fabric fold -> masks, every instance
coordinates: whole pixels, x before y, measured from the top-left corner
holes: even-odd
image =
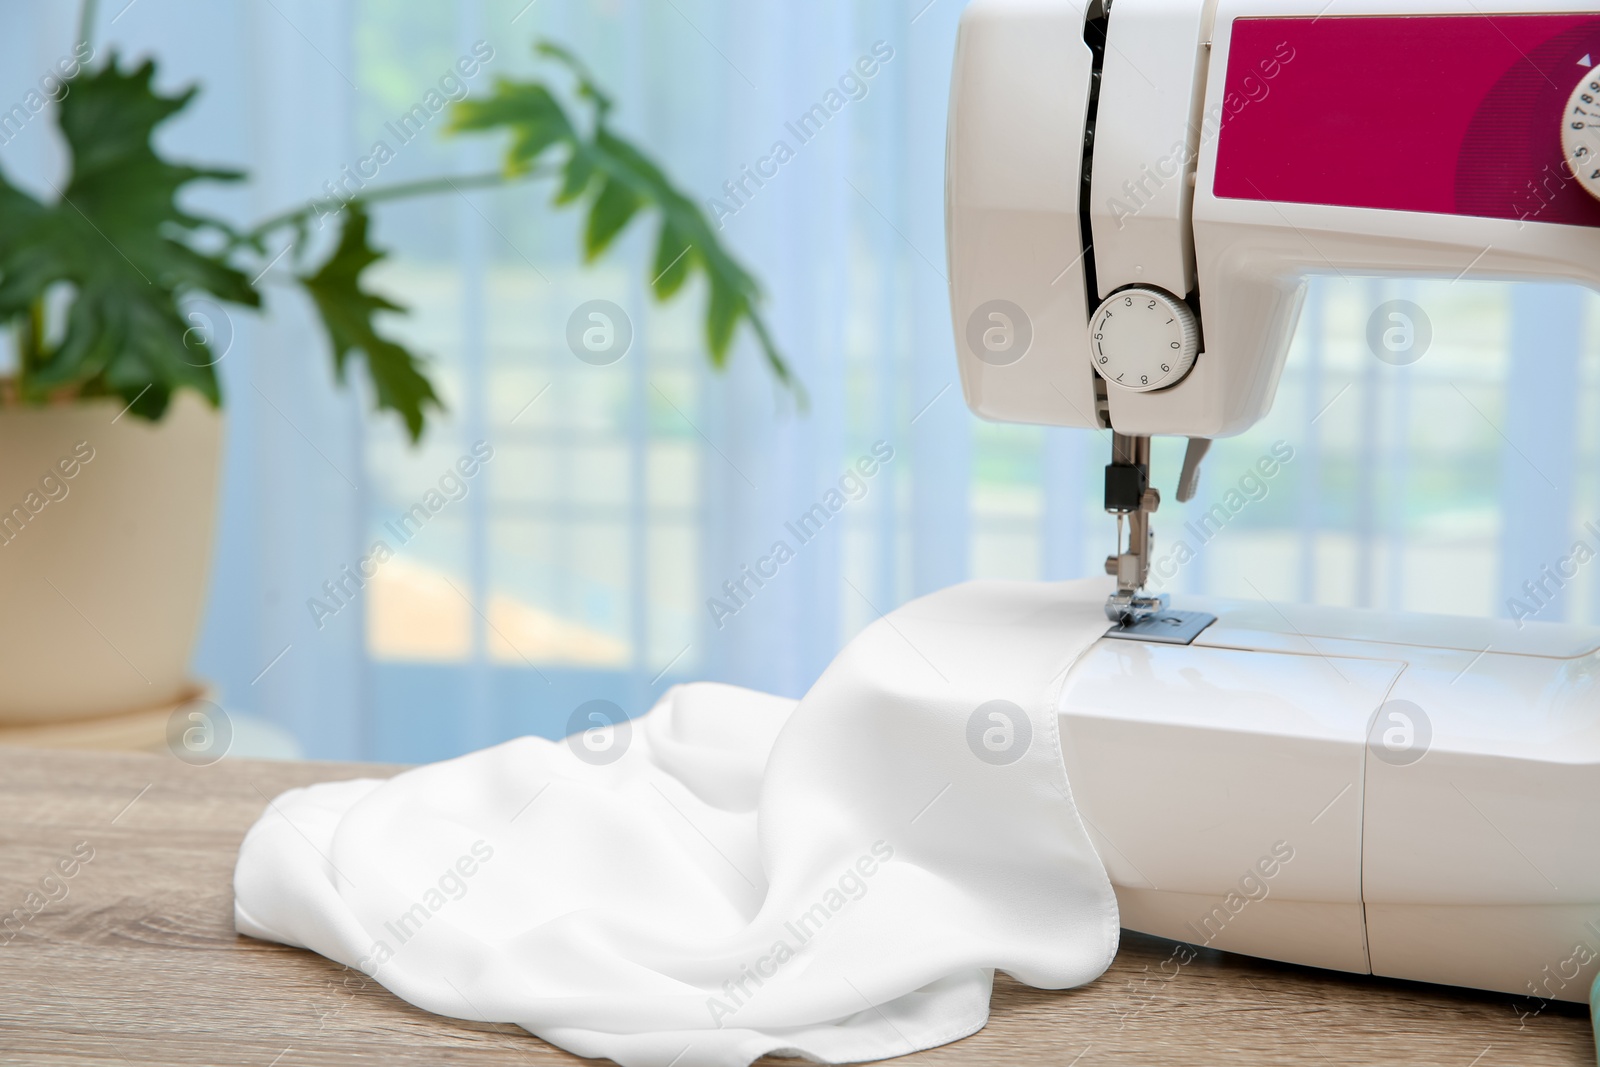
[[[438,1014],[517,1025],[579,1055],[610,1058],[627,1067],[742,1065],[771,1052],[846,1063],[901,1055],[968,1036],[984,1024],[995,969],[1036,987],[1066,988],[1093,980],[1110,964],[1119,936],[1115,896],[1074,806],[1060,751],[1055,705],[1069,668],[1105,630],[1103,581],[1068,583],[968,583],[911,602],[863,630],[798,702],[709,682],[672,688],[652,710],[608,737],[604,762],[582,743],[528,737],[381,780],[330,783],[290,791],[273,800],[242,844],[234,878],[239,932],[310,949],[368,974],[402,998]]]

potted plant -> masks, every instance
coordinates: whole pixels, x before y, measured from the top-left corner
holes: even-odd
[[[247,229],[179,207],[179,194],[193,183],[243,181],[243,172],[168,160],[151,143],[156,129],[188,106],[197,89],[164,96],[154,88],[155,62],[122,66],[115,53],[64,78],[53,114],[70,155],[70,172],[49,198],[35,198],[0,173],[0,318],[12,331],[16,361],[0,385],[0,602],[9,605],[0,626],[0,727],[169,708],[190,696],[186,667],[202,611],[222,435],[216,344],[205,307],[260,308],[264,269],[291,238],[290,283],[305,290],[320,320],[339,381],[354,367],[369,380],[377,411],[400,420],[414,443],[441,406],[423,358],[375,322],[376,313],[405,310],[367,286],[366,273],[383,255],[369,240],[370,206],[386,201],[545,178],[555,181],[554,208],[586,212],[582,252],[593,261],[640,215],[655,215],[659,231],[647,273],[654,298],[667,301],[697,275],[705,282],[704,342],[713,366],[723,366],[740,325],[749,327],[777,379],[795,385],[758,309],[759,285],[719,241],[712,223],[647,154],[610,127],[611,101],[573,54],[543,42],[535,51],[569,87],[564,93],[549,80],[497,79],[490,94],[451,105],[450,133],[508,135],[502,166],[495,171],[365,188],[355,198],[316,201]]]

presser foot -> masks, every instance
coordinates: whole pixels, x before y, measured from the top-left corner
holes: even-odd
[[[1120,590],[1108,597],[1105,606],[1105,611],[1109,620],[1120,625],[1125,625],[1164,611],[1168,608],[1170,598],[1165,594],[1150,595],[1126,590]]]
[[[1166,594],[1146,595],[1119,591],[1108,598],[1105,608],[1109,620],[1114,624],[1106,633],[1105,637],[1177,645],[1188,645],[1216,620],[1216,616],[1203,612],[1172,610]]]

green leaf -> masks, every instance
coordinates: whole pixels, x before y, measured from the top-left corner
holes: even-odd
[[[678,190],[655,163],[634,145],[601,125],[597,128],[593,146],[601,168],[612,174],[623,174],[662,214],[664,227],[668,227],[690,247],[691,273],[696,266],[705,277],[709,288],[705,322],[707,350],[715,367],[723,367],[740,323],[748,323],[775,377],[794,391],[803,405],[806,398],[772,339],[758,308],[761,297],[760,286],[722,244],[713,225],[696,203]]]
[[[757,282],[722,243],[716,230],[694,199],[681,192],[648,155],[608,127],[613,102],[576,55],[559,45],[546,41],[536,44],[536,53],[561,65],[575,80],[577,98],[590,106],[588,130],[581,128],[544,83],[498,79],[491,96],[455,105],[450,129],[465,132],[510,131],[512,139],[506,162],[507,173],[525,173],[546,153],[559,145],[567,149],[554,202],[558,206],[588,201],[583,253],[590,262],[604,253],[639,212],[654,212],[660,220],[650,279],[651,293],[663,302],[679,293],[697,273],[706,280],[705,344],[713,366],[724,367],[741,325],[748,326],[774,375],[805,404],[805,395],[777,347],[759,308],[762,296]]]
[[[586,66],[574,53],[557,43],[546,40],[535,44],[535,54],[555,60],[573,75],[578,86],[578,96],[591,103],[595,108],[598,120],[602,123],[613,107],[613,102],[609,95],[599,88]]]
[[[722,244],[716,230],[695,201],[679,190],[656,163],[637,147],[611,130],[607,122],[614,104],[578,58],[560,45],[541,41],[535,51],[566,68],[576,83],[576,96],[590,107],[588,130],[581,128],[542,83],[499,80],[490,98],[457,104],[452,129],[479,131],[506,129],[513,134],[507,168],[525,171],[534,159],[560,142],[568,147],[554,204],[559,206],[588,200],[583,252],[589,261],[604,253],[637,214],[651,211],[661,218],[650,278],[651,292],[661,301],[675,296],[697,274],[706,279],[705,344],[713,366],[724,366],[740,327],[747,324],[773,373],[805,403],[804,394],[776,346],[759,309],[762,294],[755,279]]]
[[[338,246],[316,273],[299,278],[321,317],[333,351],[336,374],[342,382],[350,355],[361,352],[376,391],[376,407],[399,413],[413,442],[420,438],[428,407],[443,409],[430,381],[422,374],[420,362],[408,349],[378,333],[372,318],[381,311],[405,312],[405,308],[363,287],[362,273],[385,256],[368,242],[369,216],[360,201],[353,201],[347,206]]]
[[[714,365],[720,367],[724,366],[733,335],[743,311],[740,297],[736,289],[729,285],[719,284],[714,280],[711,289],[706,311],[706,332],[708,344]]]
[[[501,78],[496,80],[494,95],[482,100],[464,99],[452,109],[448,129],[452,132],[486,131],[504,127],[512,131],[513,137],[506,159],[506,171],[510,174],[525,173],[552,146],[573,143],[576,135],[564,109],[545,86],[534,83],[517,83]]]
[[[125,72],[113,54],[102,68],[84,69],[69,82],[57,115],[70,160],[69,176],[49,203],[38,201],[0,176],[0,319],[21,323],[37,321],[31,314],[55,288],[68,293],[64,332],[53,348],[31,343],[19,378],[25,398],[35,400],[65,388],[86,395],[119,394],[138,416],[159,417],[176,389],[192,388],[215,403],[220,399],[214,363],[219,357],[189,325],[179,307],[186,294],[203,292],[236,304],[259,306],[259,297],[248,279],[221,256],[204,253],[191,244],[200,230],[220,230],[226,225],[179,209],[178,194],[193,181],[237,181],[237,172],[172,163],[160,157],[150,144],[157,127],[189,105],[194,89],[164,97],[152,88],[156,68],[152,60]]]
[[[665,300],[674,295],[687,280],[696,261],[692,258],[694,251],[694,243],[675,226],[671,218],[663,218],[659,233],[653,271],[652,290],[658,299]]]
[[[559,206],[569,204],[581,198],[591,185],[597,173],[595,156],[588,146],[581,142],[574,142],[571,152],[565,166],[562,184],[555,198],[555,204]]]
[[[592,261],[605,251],[614,239],[641,208],[644,201],[627,182],[613,177],[607,177],[592,203],[585,233],[585,255],[587,260]]]

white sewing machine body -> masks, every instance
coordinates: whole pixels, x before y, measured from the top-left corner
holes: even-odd
[[[1100,429],[1089,323],[1098,303],[1129,287],[1151,288],[1197,305],[1201,344],[1188,376],[1156,390],[1107,389],[1110,425],[1123,435],[1228,436],[1250,428],[1270,409],[1310,275],[1339,273],[1573,281],[1600,291],[1600,185],[1566,180],[1560,148],[1568,101],[1600,75],[1578,59],[1600,63],[1600,7],[1592,1],[1351,0],[1329,9],[1326,0],[1114,0],[1098,75],[1078,0],[974,0],[963,16],[952,89],[947,168],[947,228],[952,308],[965,400],[978,415],[1002,421]],[[974,346],[973,327],[989,325],[984,307],[999,299],[1018,307],[1028,319],[1026,342]],[[1507,33],[1551,41],[1536,67]],[[1086,140],[1092,141],[1090,193],[1083,204]]]
[[[947,167],[947,222],[952,311],[966,402],[989,420],[1114,430],[1106,510],[1144,524],[1161,502],[1148,485],[1148,436],[1189,436],[1196,466],[1207,440],[1246,431],[1270,409],[1310,275],[1328,273],[1569,281],[1600,290],[1600,116],[1600,7],[1592,0],[1349,0],[1087,0],[974,0],[964,15],[953,77]],[[1600,629],[1227,603],[1189,604],[1218,617],[1185,644],[1107,637],[1070,671],[1058,711],[1070,783],[1117,891],[1126,928],[1295,963],[1582,1002],[1600,965],[1600,853]],[[1117,578],[1121,629],[1132,625],[1149,564],[1149,528],[1136,524],[1106,566]]]
[[[1495,990],[1539,998],[1584,1001],[1600,962],[1600,851],[1587,847],[1600,833],[1600,629],[1280,605],[1208,602],[1219,619],[1188,646],[1103,638],[1070,672],[1058,707],[1063,749],[1073,794],[1117,892],[1125,928],[1298,964]]]

